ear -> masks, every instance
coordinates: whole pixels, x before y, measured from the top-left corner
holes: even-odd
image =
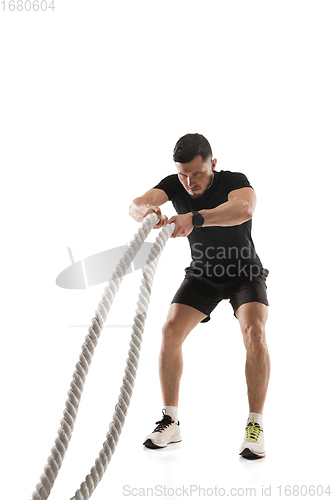
[[[217,159],[216,158],[211,160],[212,171],[214,171],[216,167],[217,163]]]

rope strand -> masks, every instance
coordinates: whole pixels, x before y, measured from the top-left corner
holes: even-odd
[[[155,213],[148,215],[133,238],[104,290],[104,294],[98,306],[82,347],[78,362],[75,367],[60,425],[55,442],[36,488],[32,495],[32,500],[46,500],[49,496],[60,469],[71,438],[86,378],[104,323],[123,278],[132,262],[152,228],[159,220]],[[115,449],[125,418],[131,395],[138,363],[138,359],[147,309],[150,297],[152,281],[156,268],[154,260],[159,258],[162,249],[174,230],[174,224],[170,224],[161,230],[152,249],[147,261],[136,311],[137,315],[134,319],[132,338],[123,381],[115,411],[106,440],[93,468],[75,495],[74,500],[89,498],[103,475]],[[150,268],[146,270],[148,263]]]
[[[152,249],[145,266],[138,299],[137,304],[136,315],[134,319],[130,344],[123,382],[110,426],[105,441],[94,466],[71,500],[88,500],[102,478],[105,472],[114,452],[122,430],[130,402],[137,370],[141,345],[154,276],[161,253],[165,245],[175,228],[174,223],[164,227],[160,232]]]

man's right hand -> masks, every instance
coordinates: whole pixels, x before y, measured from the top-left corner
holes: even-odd
[[[146,203],[140,203],[140,198],[133,201],[129,211],[130,214],[136,221],[141,223],[148,215],[152,213],[156,213],[156,214],[160,220],[154,227],[154,229],[158,229],[166,225],[166,219],[162,217],[161,209],[158,205],[154,205]]]
[[[161,210],[159,206],[157,206],[146,204],[144,207],[144,212],[143,219],[152,213],[156,213],[156,214],[160,220],[154,227],[154,229],[158,229],[166,225],[166,220],[162,215]]]
[[[142,196],[134,199],[129,209],[129,215],[136,221],[141,223],[148,215],[155,212],[160,220],[154,227],[156,229],[160,228],[166,225],[166,219],[162,217],[160,206],[168,201],[168,196],[162,189],[153,188]]]

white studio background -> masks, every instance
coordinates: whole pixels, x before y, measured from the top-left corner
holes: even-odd
[[[220,169],[244,172],[257,192],[258,202],[253,222],[253,236],[258,254],[270,273],[267,281],[270,305],[267,335],[273,369],[264,414],[267,456],[263,461],[247,462],[238,457],[248,411],[244,370],[245,353],[238,324],[227,301],[218,307],[207,325],[199,325],[184,344],[184,374],[181,387],[180,420],[183,430],[183,443],[157,452],[142,449],[142,440],[162,414],[157,365],[161,330],[170,302],[191,259],[187,239],[170,239],[162,256],[154,284],[135,389],[122,436],[108,470],[94,494],[95,500],[126,497],[124,487],[135,488],[167,487],[164,498],[170,497],[173,489],[195,485],[207,488],[255,488],[258,497],[271,486],[272,495],[285,497],[284,485],[329,485],[331,480],[332,328],[329,318],[331,303],[331,216],[333,83],[332,56],[333,4],[329,1],[202,1],[136,2],[55,0],[55,11],[9,11],[9,2],[0,2],[0,138],[2,242],[1,247],[1,405],[3,498],[29,498],[48,458],[59,425],[69,385],[87,328],[103,293],[104,284],[77,291],[56,287],[56,276],[71,263],[67,248],[71,248],[75,261],[128,242],[139,227],[128,215],[129,203],[174,170],[172,152],[175,142],[185,133],[198,132],[208,137]],[[93,359],[70,446],[50,498],[71,498],[89,471],[104,441],[121,385],[140,280],[139,272],[126,276],[113,306]],[[173,206],[166,204],[164,214],[174,216]],[[153,242],[157,231],[153,231],[147,239]]]

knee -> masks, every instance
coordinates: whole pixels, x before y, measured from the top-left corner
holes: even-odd
[[[242,326],[242,331],[244,343],[246,350],[251,352],[255,354],[259,354],[262,350],[266,348],[265,328],[264,324],[258,321],[254,321],[256,322],[248,323]]]
[[[167,321],[162,328],[162,346],[178,347],[181,346],[184,340],[184,335],[176,321]]]

